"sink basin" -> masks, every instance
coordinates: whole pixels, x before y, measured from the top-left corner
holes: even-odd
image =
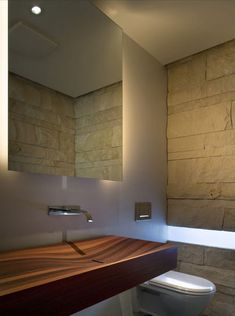
[[[20,310],[25,315],[66,315],[71,314],[137,285],[145,281],[176,267],[176,249],[174,245],[116,236],[104,236],[98,238],[80,241],[70,242],[51,246],[0,253],[0,309],[1,315],[11,315],[20,314]]]

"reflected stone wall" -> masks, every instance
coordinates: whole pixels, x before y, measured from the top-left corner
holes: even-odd
[[[122,83],[117,83],[93,92],[75,99],[12,74],[9,74],[9,170],[69,176],[75,176],[109,180],[122,180]]]
[[[74,142],[75,127],[74,120],[74,100],[62,94],[9,73],[9,170],[58,175],[63,175],[74,176],[74,163],[75,159]]]
[[[122,83],[120,82],[87,94],[76,99],[75,106],[76,127],[75,144],[76,159],[75,164],[75,174],[76,176],[110,180],[122,180]]]

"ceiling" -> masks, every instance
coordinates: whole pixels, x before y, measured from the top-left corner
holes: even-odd
[[[98,9],[87,0],[9,0],[9,71],[60,92],[74,98],[87,93],[122,80],[122,30]],[[30,9],[35,4],[40,5],[42,9],[42,13],[38,16],[31,13]]]
[[[9,70],[21,76],[60,92],[73,97],[79,96],[121,80],[122,76],[122,32],[117,25],[121,27],[125,33],[164,65],[235,38],[235,0],[126,0],[9,0]],[[30,11],[31,4],[40,4],[43,10],[41,16],[34,16]],[[94,2],[96,7],[89,3]]]
[[[196,53],[235,38],[235,0],[176,0],[172,1],[164,0],[93,0],[96,6],[98,7],[123,29],[124,32],[163,64],[167,64],[182,58]]]

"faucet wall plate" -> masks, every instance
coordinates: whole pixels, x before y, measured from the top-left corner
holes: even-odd
[[[68,205],[70,206],[48,206],[48,215],[57,216],[75,216],[83,214],[86,218],[87,222],[91,223],[93,221],[92,217],[88,211],[84,210],[81,209],[80,206]]]

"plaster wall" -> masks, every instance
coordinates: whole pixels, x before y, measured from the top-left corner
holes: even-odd
[[[157,61],[126,36],[124,36],[123,60],[123,88],[124,92],[123,125],[123,139],[124,145],[123,154],[124,170],[123,182],[102,181],[91,179],[33,174],[11,171],[7,171],[7,165],[2,151],[0,183],[1,209],[0,234],[0,250],[6,250],[48,244],[62,241],[62,232],[67,232],[67,238],[85,238],[105,234],[117,234],[162,241],[166,240],[165,214],[166,210],[165,192],[166,178],[166,145],[165,140],[166,118],[166,71]],[[47,217],[47,205],[67,205],[65,204],[78,205],[90,211],[94,220],[93,224],[86,223],[84,217],[66,218]],[[153,218],[150,222],[138,223],[134,221],[134,201],[148,201],[152,203]]]
[[[167,237],[165,220],[166,210],[165,188],[166,182],[166,71],[158,62],[128,37],[124,35],[123,48],[123,91],[124,95],[123,118],[123,181],[117,182],[59,176],[41,175],[11,171],[7,171],[6,125],[4,119],[6,115],[6,105],[7,95],[1,106],[2,112],[0,164],[0,192],[1,210],[0,233],[0,249],[5,250],[21,248],[61,242],[63,233],[67,234],[67,239],[86,238],[106,234],[117,234],[146,239],[161,241],[166,241]],[[86,223],[84,217],[68,218],[47,217],[47,206],[51,204],[63,205],[65,204],[80,205],[91,212],[94,220],[93,224]],[[123,315],[127,315],[128,311],[119,301],[119,296],[101,303],[78,314],[85,315],[99,315],[115,315],[122,310]],[[148,201],[152,203],[152,209],[153,217],[152,221],[138,223],[134,221],[134,201]]]

